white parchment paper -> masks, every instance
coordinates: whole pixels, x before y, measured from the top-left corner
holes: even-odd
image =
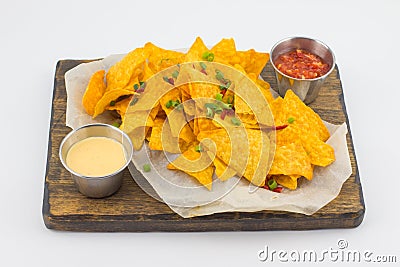
[[[135,151],[133,158],[133,163],[142,174],[160,198],[174,211],[182,217],[189,217],[206,215],[215,213],[232,211],[253,212],[263,210],[274,210],[295,212],[310,215],[314,213],[327,204],[338,195],[343,184],[350,176],[352,171],[346,139],[347,127],[345,123],[341,125],[335,125],[325,122],[331,134],[330,139],[326,142],[334,148],[336,161],[327,167],[315,167],[313,180],[300,179],[298,188],[294,190],[284,190],[281,194],[262,189],[251,190],[247,181],[234,177],[225,182],[214,179],[212,192],[201,186],[192,179],[188,179],[187,175],[181,172],[167,170],[166,166],[168,162],[163,152],[155,151],[149,151],[147,144],[139,151]],[[74,129],[85,124],[98,122],[111,123],[114,119],[107,112],[93,119],[85,111],[81,103],[86,87],[92,74],[101,69],[108,70],[113,64],[121,59],[124,55],[112,55],[102,60],[81,64],[67,72],[65,77],[67,96],[66,125]],[[152,165],[152,172],[142,172],[142,167],[147,161],[150,157]]]

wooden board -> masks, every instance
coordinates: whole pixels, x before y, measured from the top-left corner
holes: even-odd
[[[110,197],[103,199],[89,199],[78,192],[69,173],[62,167],[58,154],[58,149],[63,138],[71,130],[65,126],[66,112],[66,94],[64,76],[65,72],[81,63],[89,61],[79,60],[60,60],[57,65],[55,76],[46,174],[44,188],[43,211],[43,218],[46,226],[51,229],[74,231],[102,231],[106,232],[123,231],[141,232],[146,231],[238,231],[271,230],[299,230],[333,228],[349,228],[358,226],[363,220],[365,209],[359,175],[350,130],[347,139],[353,172],[351,176],[344,184],[339,196],[312,216],[287,212],[265,211],[249,213],[241,212],[230,212],[186,219],[182,218],[176,214],[165,204],[157,201],[149,196],[138,187],[132,178],[128,170],[125,171],[122,186],[118,192]],[[337,67],[328,78],[316,101],[310,105],[324,120],[337,124],[348,122],[339,72]],[[276,88],[272,66],[268,63],[262,74],[263,78]]]

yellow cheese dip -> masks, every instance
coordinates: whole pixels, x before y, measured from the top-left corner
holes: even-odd
[[[118,170],[125,165],[126,161],[124,148],[122,144],[113,139],[105,137],[89,137],[78,142],[71,146],[66,157],[66,163],[71,170],[84,176],[99,177],[111,174]]]

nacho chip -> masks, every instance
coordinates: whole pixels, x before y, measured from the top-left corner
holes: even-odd
[[[196,179],[210,191],[212,187],[212,177],[214,172],[214,168],[212,162],[207,153],[203,152],[196,152],[194,146],[192,146],[175,160],[167,165],[167,168],[173,170],[175,169],[183,171]]]
[[[147,134],[151,128],[152,127],[145,126],[141,126],[135,128],[129,132],[127,133],[130,138],[132,142],[133,148],[136,150],[140,150],[143,145],[145,139],[147,135]],[[124,122],[120,127],[121,130],[124,130]]]
[[[109,107],[112,101],[116,101],[119,97],[125,96],[129,96],[133,94],[133,92],[128,90],[120,89],[114,89],[116,90],[106,91],[104,94],[101,99],[97,102],[93,116],[94,119],[96,117],[105,111],[107,107]]]
[[[255,83],[262,93],[264,97],[267,101],[269,103],[271,103],[274,99],[270,90],[270,84],[259,78],[253,73],[249,73],[248,76],[251,80]]]
[[[279,146],[276,149],[273,161],[271,167],[269,171],[269,175],[281,175],[279,174],[296,176],[298,175],[306,177],[309,180],[311,180],[313,176],[313,169],[311,165],[311,161],[306,152],[301,144],[294,143],[290,143],[290,144]]]
[[[83,97],[82,99],[82,103],[85,110],[89,115],[93,116],[95,112],[95,107],[98,102],[102,97],[105,92],[106,88],[106,85],[104,81],[105,71],[106,70],[99,70],[92,75],[89,82]]]
[[[261,53],[257,52],[253,49],[251,49],[247,51],[237,51],[237,55],[240,59],[238,64],[239,64],[244,68],[247,73],[253,73],[257,76],[259,76],[264,67],[268,61],[269,59],[269,53]],[[236,63],[235,57],[234,59],[235,61],[231,61],[231,65]]]
[[[196,141],[197,140],[195,134],[194,136],[193,131],[190,126],[188,122],[187,124],[184,125],[184,126],[179,134],[179,138],[183,140],[187,143],[192,143]]]
[[[219,129],[219,127],[213,122],[215,122],[214,120],[202,117],[200,117],[196,119],[197,125],[196,123],[197,129],[197,135],[201,132],[207,132]]]
[[[146,81],[151,78],[154,74],[154,73],[150,68],[147,62],[145,62],[144,65],[143,70],[140,74],[138,78],[139,78],[140,81]]]
[[[164,123],[163,119],[156,118],[154,122],[151,133],[149,143],[149,148],[152,150],[163,150],[167,152],[174,153],[181,153],[179,146],[179,140],[177,137],[173,137],[170,129],[168,123]]]
[[[268,138],[264,132],[256,130],[248,129],[241,127],[236,127],[232,128],[228,128],[211,131],[200,132],[197,138],[204,146],[218,157],[229,167],[236,171],[239,176],[243,176],[252,183],[257,186],[260,186],[264,184],[268,169],[269,155],[271,147],[270,148]],[[216,151],[212,151],[216,145]]]
[[[122,60],[121,60],[112,66],[109,70],[106,76],[107,82],[107,91],[125,88],[128,84],[135,71],[140,68],[145,61],[147,57],[143,48],[138,48],[128,53]]]
[[[148,59],[148,65],[150,69],[153,73],[157,73],[169,67],[183,62],[184,54],[180,52],[169,50],[163,49],[149,42],[145,44],[144,49],[149,56]]]
[[[272,176],[276,181],[279,184],[289,189],[293,190],[297,188],[297,181],[300,176],[279,175],[278,175],[274,175],[276,176]]]
[[[211,48],[211,52],[212,52],[216,55],[218,55],[224,57],[225,59],[229,59],[234,56],[236,55],[236,48],[235,43],[233,38],[228,38],[230,39],[223,39]]]
[[[204,52],[210,51],[206,46],[203,41],[200,37],[197,37],[195,41],[192,45],[188,51],[185,56],[184,62],[191,62],[202,61],[203,59],[202,57]]]
[[[118,113],[121,117],[122,121],[124,120],[125,114],[128,106],[132,98],[132,96],[128,96],[128,97],[123,99],[123,100],[116,102],[115,105],[111,106],[109,106],[105,109],[110,110],[114,110],[118,112]]]
[[[209,151],[208,151],[210,158],[214,158],[213,163],[215,167],[215,173],[218,178],[222,181],[225,181],[231,178],[236,175],[236,171],[235,171],[226,165],[222,160],[215,156]]]
[[[288,90],[285,95],[284,100],[285,104],[281,113],[281,120],[282,122],[286,120],[286,124],[290,118],[293,118],[293,123],[291,124],[297,125],[307,132],[314,132],[324,143],[330,136],[329,132],[321,119],[318,114],[314,112],[311,108],[307,106],[297,97],[292,90]]]
[[[120,129],[127,133],[131,139],[135,150],[140,150],[143,144],[143,142],[149,129],[154,126],[154,122],[150,115],[151,111],[138,111],[129,116],[125,116],[124,120],[120,127]]]

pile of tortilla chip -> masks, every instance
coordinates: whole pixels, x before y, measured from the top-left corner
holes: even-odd
[[[288,125],[283,129],[276,131],[276,146],[275,157],[268,175],[274,178],[278,184],[282,185],[290,189],[297,189],[297,180],[301,177],[311,180],[313,176],[313,166],[326,166],[330,164],[335,160],[335,156],[333,148],[324,142],[331,136],[320,118],[311,108],[307,106],[289,89],[284,98],[279,97],[273,101],[270,106],[274,116],[275,125]]]
[[[258,77],[269,59],[269,53],[259,53],[252,49],[247,51],[237,51],[234,39],[223,39],[210,49],[205,45],[201,39],[197,38],[186,54],[160,48],[149,42],[144,47],[135,49],[110,68],[107,73],[103,70],[94,73],[89,82],[82,100],[86,112],[94,118],[105,111],[117,112],[120,119],[120,128],[128,133],[136,150],[140,149],[146,139],[151,150],[159,150],[180,155],[166,167],[172,170],[183,171],[206,187],[211,190],[214,173],[222,182],[236,175],[246,179],[256,186],[263,186],[272,179],[282,186],[292,189],[297,188],[297,180],[301,177],[312,180],[313,166],[326,166],[334,161],[334,150],[325,142],[329,137],[329,133],[319,116],[302,102],[290,89],[284,98],[273,99],[268,83]]]

